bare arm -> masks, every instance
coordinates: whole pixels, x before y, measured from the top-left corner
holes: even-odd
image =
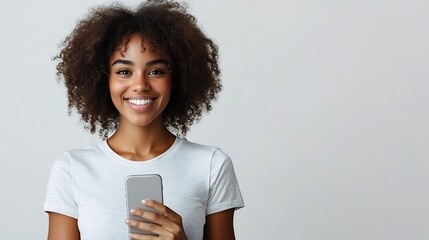
[[[49,212],[49,223],[48,240],[80,240],[80,235],[76,219],[57,213],[51,212]]]
[[[233,225],[234,209],[229,209],[224,211],[212,214],[206,216],[206,222],[204,228],[204,240],[235,240],[234,228]]]

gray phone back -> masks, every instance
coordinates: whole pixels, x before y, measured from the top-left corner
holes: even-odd
[[[156,174],[146,174],[142,175],[132,175],[127,177],[125,182],[126,190],[127,213],[129,219],[134,219],[140,221],[149,222],[148,220],[135,216],[130,213],[130,209],[137,208],[153,212],[157,212],[156,210],[149,208],[142,204],[142,200],[149,199],[157,201],[163,204],[163,198],[162,179],[160,175]],[[144,234],[156,236],[158,235],[128,226],[129,233]]]

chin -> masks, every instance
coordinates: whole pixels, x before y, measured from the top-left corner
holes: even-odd
[[[153,119],[143,118],[139,117],[141,118],[127,119],[128,124],[135,127],[147,127],[151,126],[156,125],[157,119]]]

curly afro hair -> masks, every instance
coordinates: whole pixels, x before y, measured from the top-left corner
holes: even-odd
[[[170,100],[163,113],[163,120],[166,127],[177,134],[186,135],[190,125],[199,120],[203,112],[212,110],[211,101],[216,99],[222,87],[220,80],[220,70],[218,64],[218,50],[216,45],[202,33],[195,18],[186,12],[186,7],[173,1],[155,0],[151,0],[141,5],[134,11],[117,4],[92,9],[88,16],[79,22],[73,31],[62,43],[62,50],[54,59],[59,60],[57,67],[57,74],[59,78],[63,78],[67,91],[69,115],[75,107],[85,123],[85,128],[93,134],[98,131],[101,137],[107,138],[109,132],[117,129],[119,121],[119,114],[111,99],[109,89],[109,58],[126,38],[137,33],[154,43],[157,48],[166,55],[172,72],[172,83],[173,87]]]

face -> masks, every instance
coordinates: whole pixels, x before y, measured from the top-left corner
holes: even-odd
[[[110,66],[109,85],[111,97],[114,104],[120,114],[120,125],[127,124],[140,127],[146,127],[155,124],[162,124],[162,113],[169,101],[171,93],[171,73],[166,59],[163,54],[153,48],[147,40],[141,38],[139,34],[131,36],[128,43],[119,46],[117,51],[111,57],[109,62]]]

